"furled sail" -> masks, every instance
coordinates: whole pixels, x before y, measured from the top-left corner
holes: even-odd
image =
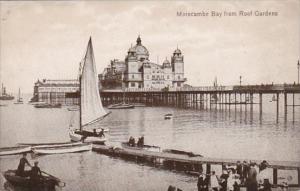
[[[96,122],[100,120],[108,114],[104,109],[102,105],[100,97],[99,92],[98,82],[96,74],[97,74],[96,69],[94,56],[91,38],[90,38],[87,49],[82,68],[80,80],[81,80],[81,88],[80,92],[81,96],[80,100],[81,108],[81,128],[86,125],[93,124]]]

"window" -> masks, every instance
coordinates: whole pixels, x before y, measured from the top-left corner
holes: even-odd
[[[178,79],[180,79],[180,76],[178,76]]]
[[[147,79],[149,79],[149,75],[147,75]]]
[[[134,79],[134,75],[132,75],[132,79]]]
[[[135,83],[133,82],[131,82],[131,87],[135,87]]]
[[[167,75],[167,79],[169,79],[169,75]]]

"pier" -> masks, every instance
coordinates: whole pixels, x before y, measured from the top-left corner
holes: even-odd
[[[138,149],[116,148],[111,146],[99,145],[93,145],[93,151],[101,153],[110,156],[133,160],[137,162],[149,162],[155,166],[159,166],[162,165],[166,166],[170,169],[188,172],[188,173],[196,175],[201,167],[201,170],[204,163],[206,166],[206,174],[211,173],[211,165],[218,165],[222,166],[222,168],[226,165],[236,165],[238,161],[242,161],[245,159],[222,159],[218,158],[202,157],[198,156],[192,157],[186,155],[163,152],[148,151],[142,149]],[[273,181],[271,182],[275,187],[278,186],[278,170],[297,170],[297,184],[289,184],[290,187],[300,187],[300,162],[278,161],[268,161],[268,168],[273,168]],[[262,161],[256,160],[251,160],[251,162],[259,163]]]
[[[166,106],[183,108],[206,109],[221,108],[225,107],[230,109],[231,106],[237,107],[238,106],[249,106],[250,111],[253,111],[253,107],[255,104],[259,106],[259,114],[261,119],[263,111],[263,97],[266,95],[273,95],[272,102],[276,103],[276,121],[278,122],[280,104],[280,100],[283,94],[283,105],[285,122],[287,119],[288,107],[292,107],[294,112],[295,108],[300,106],[300,105],[295,102],[295,94],[300,95],[300,85],[292,84],[271,84],[269,85],[258,85],[236,86],[220,86],[196,87],[178,88],[152,89],[132,89],[128,88],[124,90],[102,90],[101,95],[104,105],[107,105],[117,103],[124,101],[128,103],[142,103],[148,106]],[[258,96],[258,101],[254,103],[254,96]],[[292,103],[288,103],[288,97],[292,97]],[[293,119],[295,117],[293,112]]]

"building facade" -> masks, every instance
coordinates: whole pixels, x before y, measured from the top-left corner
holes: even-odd
[[[171,57],[171,62],[166,58],[161,65],[153,62],[149,60],[149,52],[146,47],[142,45],[142,41],[139,35],[136,41],[136,46],[130,47],[128,51],[124,61],[121,61],[116,59],[111,61],[110,65],[104,69],[103,73],[99,75],[99,78],[102,88],[106,89],[133,88],[152,88],[161,89],[171,87],[182,87],[186,79],[184,76],[184,57],[180,49],[176,49]]]
[[[78,104],[79,90],[79,81],[77,80],[49,80],[43,79],[42,81],[38,80],[34,85],[34,91],[32,101],[37,101],[49,103],[55,103],[53,104],[59,103],[67,105]]]

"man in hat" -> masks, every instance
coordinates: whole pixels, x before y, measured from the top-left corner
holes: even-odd
[[[28,176],[26,171],[25,170],[25,164],[26,164],[31,167],[32,167],[28,161],[26,157],[28,155],[25,153],[23,153],[22,157],[19,162],[18,169],[17,167],[16,175],[21,176],[23,177]]]

